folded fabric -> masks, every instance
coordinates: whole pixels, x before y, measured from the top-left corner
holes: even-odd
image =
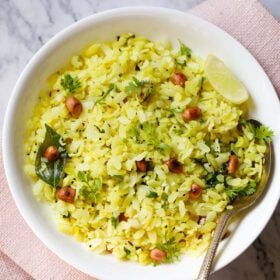
[[[0,279],[19,279],[28,280],[34,278],[38,280],[49,279],[61,280],[65,279],[69,280],[73,279],[86,280],[93,278],[75,269],[61,260],[45,247],[43,243],[34,235],[20,215],[13,201],[5,178],[1,155],[0,156],[0,192],[1,196],[0,205]],[[224,0],[208,0],[191,10],[190,12],[215,24],[226,31],[242,43],[255,57],[263,67],[273,83],[279,94],[280,92],[280,29],[280,25],[262,5],[256,0],[236,0],[232,1]],[[16,277],[9,278],[11,274]]]

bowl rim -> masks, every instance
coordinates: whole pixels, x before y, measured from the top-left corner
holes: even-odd
[[[9,152],[12,148],[11,140],[12,133],[10,129],[13,119],[13,112],[16,108],[17,99],[21,93],[21,89],[25,83],[32,70],[37,67],[42,58],[52,52],[59,43],[66,40],[70,36],[72,31],[75,30],[76,32],[81,31],[88,25],[93,25],[100,20],[110,20],[110,16],[114,16],[118,14],[124,15],[134,14],[139,12],[171,14],[188,17],[221,33],[228,39],[239,45],[255,63],[256,65],[262,73],[263,77],[270,88],[271,93],[273,92],[279,103],[280,104],[278,97],[272,83],[263,69],[256,59],[253,56],[243,45],[225,31],[208,21],[189,13],[173,9],[154,6],[131,6],[127,7],[117,8],[96,13],[81,19],[78,21],[71,24],[57,33],[42,46],[31,58],[23,70],[18,78],[10,96],[5,114],[3,126],[3,137],[2,146],[4,169],[11,194],[16,205],[21,215],[33,232],[45,245],[49,249],[60,258],[72,266],[87,274],[89,273],[84,267],[78,264],[74,264],[68,257],[57,248],[49,242],[47,237],[35,224],[29,217],[27,212],[16,192],[17,187],[15,186],[13,176],[13,168],[14,164],[9,156]],[[213,271],[216,272],[230,263],[244,252],[260,234],[269,221],[277,205],[277,203],[280,197],[280,189],[279,192],[274,198],[273,205],[266,214],[267,219],[265,223],[258,227],[250,243],[240,249],[228,261],[220,261]],[[104,278],[104,274],[96,272],[95,277]]]

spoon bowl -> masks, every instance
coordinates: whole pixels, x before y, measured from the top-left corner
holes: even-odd
[[[233,208],[229,210],[224,211],[221,215],[219,219],[215,230],[210,244],[202,264],[197,280],[207,280],[210,274],[213,261],[220,241],[222,238],[227,226],[230,219],[239,212],[244,210],[250,207],[256,203],[262,195],[267,185],[268,179],[271,171],[272,161],[272,144],[267,142],[267,147],[264,159],[264,164],[260,181],[254,194],[246,196],[237,197],[232,203]],[[262,125],[258,120],[250,119],[247,121],[256,127],[258,127]]]

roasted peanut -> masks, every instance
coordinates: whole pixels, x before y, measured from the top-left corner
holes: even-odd
[[[49,146],[45,151],[44,155],[45,157],[48,161],[52,161],[56,160],[59,156],[60,154],[57,148],[58,147],[53,146]]]
[[[189,193],[189,197],[192,199],[196,199],[199,198],[202,192],[202,189],[200,185],[194,183],[193,185],[192,183],[191,189]]]
[[[156,249],[152,249],[150,253],[150,255],[151,259],[152,259],[157,262],[159,263],[163,262],[166,255],[167,254],[163,251],[159,249],[155,248]]]
[[[70,187],[63,187],[57,191],[56,194],[56,198],[64,201],[69,203],[73,203],[75,199],[76,191],[76,190]]]
[[[201,116],[201,111],[199,107],[192,107],[188,108],[184,111],[182,115],[184,122],[188,122],[192,120],[196,120],[200,118]]]
[[[123,214],[125,213],[120,213],[118,220],[119,218],[119,222],[125,221],[125,222],[129,219]]]
[[[72,138],[66,138],[65,141],[66,144],[71,144],[73,140]]]
[[[178,174],[183,172],[183,165],[175,158],[171,158],[173,159],[168,160],[166,163],[168,167],[169,171],[174,172],[172,173],[176,173]]]
[[[136,161],[136,163],[137,171],[142,172],[147,172],[149,164],[148,161],[144,160],[140,160],[142,161]]]
[[[175,72],[171,77],[171,82],[176,85],[182,86],[182,87],[184,86],[187,79],[185,75],[183,73],[179,72]]]
[[[233,174],[237,171],[238,167],[238,159],[236,155],[231,155],[228,162],[228,168],[227,166],[228,172],[229,174]]]
[[[76,98],[73,96],[68,96],[65,102],[66,107],[70,114],[74,117],[79,117],[83,109],[82,103]]]

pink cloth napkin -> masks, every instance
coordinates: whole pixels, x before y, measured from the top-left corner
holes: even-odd
[[[1,155],[0,156],[0,193],[1,197],[0,202],[0,279],[15,279],[28,280],[34,278],[38,280],[49,279],[59,280],[65,279],[69,280],[76,279],[83,280],[94,279],[73,268],[61,260],[45,247],[35,235],[34,235],[20,215],[11,197],[4,174]],[[208,0],[191,10],[190,12],[207,20],[222,28],[242,43],[255,57],[263,67],[270,78],[279,94],[280,94],[280,25],[262,5],[256,0]]]

